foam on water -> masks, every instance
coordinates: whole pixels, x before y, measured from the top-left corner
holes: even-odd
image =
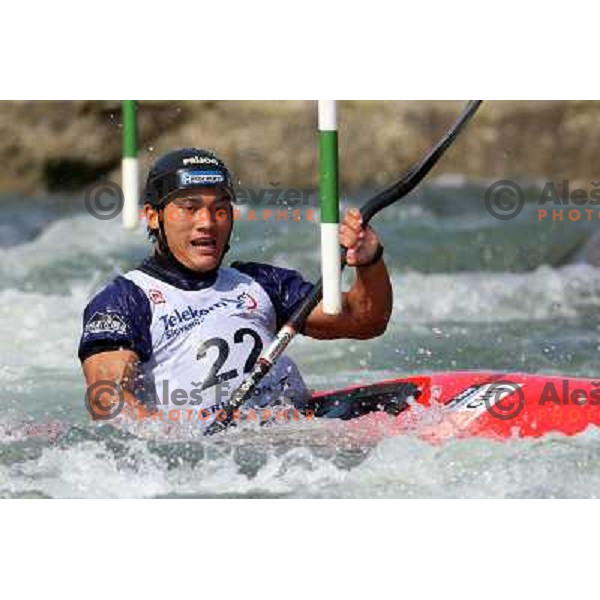
[[[540,267],[531,273],[488,273],[434,274],[406,273],[394,277],[395,302],[395,313],[398,319],[415,323],[424,323],[444,321],[461,322],[476,322],[535,321],[557,318],[572,318],[587,312],[597,311],[600,306],[600,270],[588,265],[573,265],[557,269]]]
[[[192,451],[184,446],[161,452],[144,440],[102,441],[85,440],[68,447],[54,446],[30,450],[31,458],[12,462],[4,452],[0,453],[0,492],[5,496],[39,495],[53,497],[351,497],[477,497],[488,498],[525,497],[596,497],[600,488],[600,435],[591,430],[575,438],[550,436],[542,440],[517,440],[507,443],[478,440],[451,441],[437,448],[409,436],[385,438],[370,450],[363,448],[352,455],[347,449],[313,444],[307,432],[300,445],[281,449],[265,440],[261,443],[231,442],[224,448],[206,443]]]

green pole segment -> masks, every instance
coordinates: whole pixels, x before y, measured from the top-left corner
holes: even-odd
[[[123,157],[129,157],[133,158],[137,157],[137,130],[136,107],[136,101],[132,100],[124,100],[122,109],[123,119]]]
[[[321,223],[339,223],[338,182],[338,136],[337,131],[319,131],[320,182]]]
[[[131,230],[135,229],[139,220],[139,211],[138,207],[139,193],[139,173],[137,139],[137,120],[136,101],[132,100],[124,100],[122,104],[123,136],[122,181],[123,204],[122,217],[123,228]]]

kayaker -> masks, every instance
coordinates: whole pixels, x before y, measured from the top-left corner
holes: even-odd
[[[121,393],[128,406],[145,406],[201,410],[208,416],[223,407],[229,394],[240,385],[260,354],[313,286],[296,271],[254,262],[234,262],[229,268],[220,266],[229,247],[233,225],[232,201],[236,200],[231,175],[221,158],[205,150],[185,147],[158,158],[149,171],[142,198],[149,235],[154,243],[153,253],[135,269],[115,278],[91,300],[85,309],[79,351],[88,390],[102,382],[115,382],[115,390],[99,399],[105,407]],[[350,290],[343,294],[343,312],[338,316],[325,316],[319,304],[308,317],[302,334],[318,339],[369,339],[384,333],[392,310],[392,291],[378,236],[370,227],[362,228],[359,210],[349,210],[340,227],[340,243],[348,249],[347,264],[356,268],[356,278]],[[283,398],[300,408],[310,395],[294,362],[283,355],[260,385],[255,402],[259,407],[278,402]]]

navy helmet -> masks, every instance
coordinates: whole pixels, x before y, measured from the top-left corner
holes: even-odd
[[[179,190],[210,186],[215,186],[226,189],[233,199],[234,193],[231,175],[224,162],[213,153],[207,150],[194,148],[182,148],[168,153],[162,156],[155,161],[150,170],[140,200],[142,204],[149,204],[158,208],[164,206],[168,200],[170,195]]]

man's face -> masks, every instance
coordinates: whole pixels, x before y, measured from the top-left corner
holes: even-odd
[[[231,197],[226,191],[216,187],[206,187],[177,192],[170,199],[164,210],[164,227],[169,247],[175,258],[188,268],[198,272],[207,272],[213,270],[220,264],[232,227]],[[158,211],[146,204],[146,215],[149,226],[153,229],[158,229]]]

